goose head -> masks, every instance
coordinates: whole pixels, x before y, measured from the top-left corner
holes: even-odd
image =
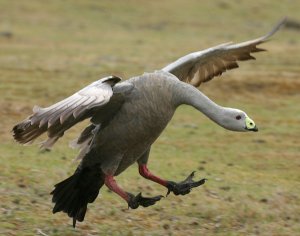
[[[243,111],[236,109],[230,108],[226,108],[221,120],[220,124],[225,128],[229,130],[236,131],[244,132],[247,131],[253,131],[257,133],[258,129],[254,121]]]

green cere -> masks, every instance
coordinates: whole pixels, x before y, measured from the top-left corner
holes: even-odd
[[[254,121],[248,117],[247,116],[245,120],[246,124],[246,129],[251,130],[253,130],[255,127],[256,126]]]

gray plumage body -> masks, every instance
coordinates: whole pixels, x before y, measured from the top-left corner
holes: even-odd
[[[165,72],[156,72],[158,73],[145,74],[139,77],[132,78],[125,82],[126,86],[123,92],[123,83],[115,85],[116,94],[125,93],[123,104],[110,120],[94,134],[94,138],[90,148],[96,150],[97,156],[88,156],[82,160],[82,166],[93,165],[96,163],[101,163],[101,167],[104,173],[108,173],[118,175],[128,167],[139,159],[150,147],[153,142],[157,139],[172,117],[177,106],[176,91],[176,84],[181,83],[175,76]],[[128,84],[132,85],[128,90]]]

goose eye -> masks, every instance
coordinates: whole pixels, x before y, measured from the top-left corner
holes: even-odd
[[[241,118],[241,116],[239,114],[237,117],[236,115],[236,120],[240,120]]]

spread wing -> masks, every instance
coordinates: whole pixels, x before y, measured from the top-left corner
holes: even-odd
[[[278,31],[281,26],[285,23],[285,18],[274,27],[272,31],[267,34],[266,35],[256,39],[237,44],[229,43],[219,45],[205,50],[192,53],[180,58],[176,61],[163,68],[162,70],[173,74],[177,77],[182,81],[189,83],[197,87],[202,83],[206,82],[210,80],[216,76],[220,76],[224,72],[227,70],[233,69],[238,67],[237,61],[242,61],[246,60],[255,59],[251,54],[257,52],[264,51],[266,50],[256,47],[259,45],[267,41],[274,33]]]
[[[91,117],[100,109],[106,104],[108,103],[113,95],[113,91],[112,87],[122,79],[114,76],[110,76],[96,81],[69,97],[55,104],[45,108],[41,108],[36,106],[33,109],[33,114],[23,121],[15,126],[12,131],[15,140],[22,144],[26,144],[30,143],[39,136],[45,132],[47,132],[49,139],[42,144],[42,148],[50,148],[64,133],[68,129],[84,119]]]

